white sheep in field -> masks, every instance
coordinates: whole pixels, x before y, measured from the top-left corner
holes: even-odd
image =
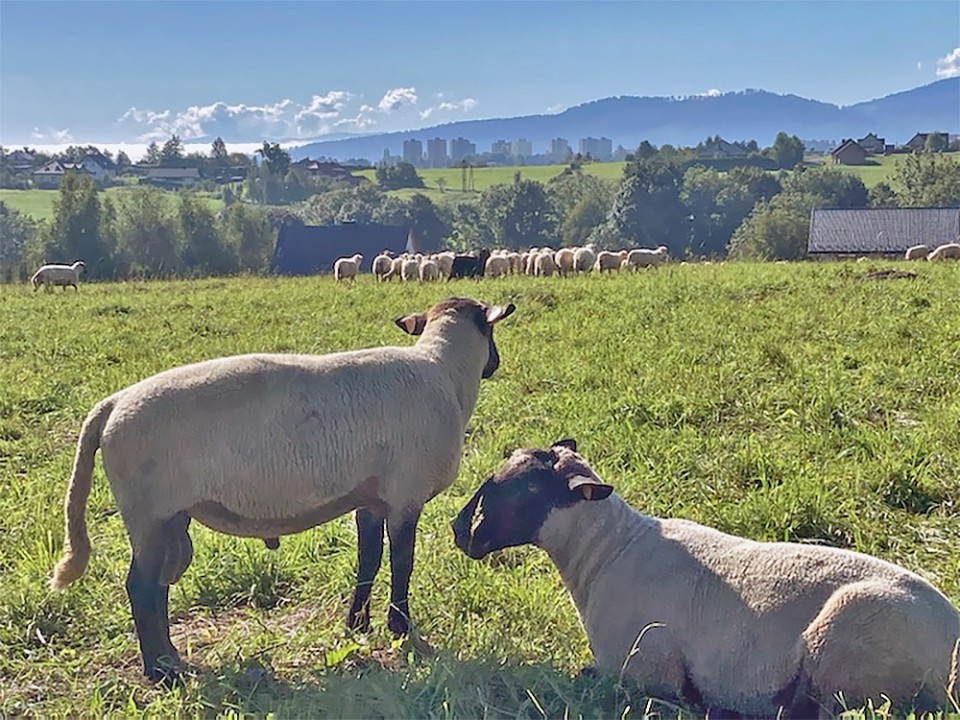
[[[590,272],[593,268],[596,261],[596,254],[593,248],[585,246],[576,249],[574,255],[574,270],[579,273],[582,272]]]
[[[634,270],[645,267],[657,266],[665,262],[668,259],[669,253],[667,246],[660,246],[656,249],[641,248],[630,250],[627,255],[626,266]]]
[[[920,244],[909,247],[905,252],[904,259],[907,260],[919,260],[926,259],[927,255],[931,252],[931,248],[928,245]]]
[[[960,613],[931,583],[901,567],[858,552],[815,545],[751,541],[685,520],[661,519],[640,514],[612,492],[576,451],[576,443],[568,438],[547,449],[519,450],[481,487],[452,523],[457,546],[477,560],[501,548],[533,543],[544,549],[555,563],[579,613],[599,669],[635,679],[652,695],[711,710],[774,718],[782,710],[786,716],[809,717],[836,710],[836,694],[855,707],[872,698],[878,707],[886,694],[896,705],[913,703],[923,710],[947,707],[950,684],[955,696],[960,647]]]
[[[388,627],[396,634],[406,633],[410,627],[407,595],[413,562],[415,528],[423,505],[454,482],[461,457],[465,429],[477,401],[481,378],[491,378],[500,363],[493,337],[494,325],[514,311],[514,306],[492,307],[468,298],[449,298],[424,312],[396,319],[399,328],[419,338],[413,346],[376,348],[323,355],[256,354],[221,358],[168,370],[119,391],[98,403],[87,416],[81,431],[65,503],[65,552],[54,571],[51,588],[60,589],[83,575],[91,552],[85,517],[97,449],[133,549],[126,585],[147,676],[155,680],[166,675],[164,664],[179,657],[168,635],[167,588],[178,580],[189,566],[193,551],[188,529],[191,519],[230,535],[261,538],[270,543],[357,509],[358,553],[357,582],[347,622],[354,629],[368,628],[370,589],[380,565],[384,522],[390,539],[391,587]]]
[[[392,276],[391,271],[393,267],[393,259],[388,253],[382,253],[375,257],[372,264],[372,271],[378,281],[390,280]]]
[[[484,277],[496,278],[508,275],[510,270],[510,262],[506,255],[491,255],[486,261]]]
[[[419,265],[419,278],[421,282],[434,282],[440,279],[440,271],[439,266],[435,260],[431,258],[424,258]]]
[[[522,254],[515,252],[510,252],[507,256],[510,266],[510,274],[520,274],[522,267]]]
[[[534,259],[534,274],[539,277],[549,277],[554,275],[557,270],[552,251],[547,249],[538,253]]]
[[[78,291],[79,274],[86,269],[83,261],[76,261],[72,265],[58,264],[45,264],[38,269],[30,279],[35,291],[41,285],[54,286],[62,286],[66,291],[66,287],[71,286]]]
[[[403,260],[401,266],[401,281],[408,282],[417,281],[419,278],[419,269],[420,261],[415,257],[411,257]]]
[[[438,265],[441,279],[448,279],[451,273],[456,255],[456,254],[450,251],[445,251],[436,255],[435,259]]]
[[[565,277],[574,271],[574,249],[570,248],[560,248],[554,255],[554,260],[559,274]]]
[[[599,273],[607,272],[611,272],[619,270],[621,263],[619,256],[615,253],[607,251],[600,251],[596,257],[596,266]]]
[[[334,264],[334,274],[336,282],[340,282],[347,279],[355,280],[356,276],[360,271],[360,266],[362,262],[362,254],[356,254],[350,257],[346,257],[338,258]]]
[[[947,243],[939,246],[930,253],[927,257],[927,261],[940,261],[952,259],[956,260],[960,259],[960,243]]]

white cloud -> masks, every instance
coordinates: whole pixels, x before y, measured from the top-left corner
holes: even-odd
[[[443,101],[438,105],[433,107],[429,107],[424,110],[419,112],[421,119],[426,119],[436,112],[458,112],[468,113],[477,107],[479,103],[473,98],[466,98],[461,101]]]
[[[563,105],[560,103],[556,103],[546,108],[545,112],[549,114],[555,114],[561,112],[563,109]]]
[[[338,117],[345,106],[346,101],[352,99],[352,94],[345,91],[330,91],[325,96],[316,95],[312,96],[310,104],[295,113],[294,117],[297,127],[297,136],[313,136],[321,134],[329,128],[327,121]]]
[[[343,130],[361,130],[376,125],[377,121],[361,112],[356,117],[350,118],[344,118],[333,123],[333,127]]]
[[[715,88],[712,88],[703,93],[698,94],[699,96],[704,97],[717,97],[722,94],[720,90]]]
[[[65,141],[58,143],[28,143],[29,147],[42,153],[55,155],[65,152],[68,147],[75,144],[86,145],[92,145],[103,150],[111,152],[115,156],[121,150],[134,162],[138,162],[144,158],[148,147],[148,143],[137,143],[83,142]],[[262,142],[254,142],[236,143],[227,141],[227,148],[230,153],[238,152],[253,156],[255,151],[262,148]],[[192,143],[186,142],[183,147],[186,154],[197,152],[208,155],[211,148],[210,143]],[[285,141],[278,144],[287,149],[301,145],[304,141]]]
[[[387,91],[379,102],[378,107],[382,112],[391,112],[396,110],[405,105],[416,105],[418,98],[414,87],[405,88],[401,87],[392,89]]]
[[[46,131],[41,131],[39,127],[34,127],[31,133],[31,139],[38,141],[49,140],[58,143],[73,143],[74,139],[69,129],[58,130],[48,127]]]
[[[954,49],[944,57],[937,60],[936,76],[939,78],[946,78],[960,76],[960,47]]]

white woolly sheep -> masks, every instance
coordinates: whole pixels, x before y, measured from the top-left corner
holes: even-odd
[[[393,265],[393,259],[389,254],[383,253],[375,257],[372,264],[372,271],[378,281],[388,280],[392,277],[391,272]]]
[[[619,270],[621,263],[619,256],[615,253],[607,251],[601,251],[596,258],[596,267],[600,273]]]
[[[409,631],[408,587],[413,564],[415,528],[423,505],[454,481],[460,461],[465,428],[477,401],[481,378],[491,378],[500,363],[493,337],[494,324],[513,313],[515,306],[492,307],[467,298],[450,298],[423,312],[395,320],[400,329],[419,338],[413,346],[376,348],[323,355],[260,354],[221,358],[168,370],[123,389],[96,404],[83,423],[65,502],[65,551],[54,571],[51,587],[58,590],[83,575],[91,552],[85,516],[97,448],[133,549],[126,585],[147,677],[169,677],[165,666],[177,662],[178,654],[170,640],[167,613],[168,586],[177,581],[190,564],[193,550],[188,530],[192,518],[221,533],[274,541],[278,536],[300,532],[356,509],[358,540],[357,582],[347,621],[351,628],[368,628],[370,589],[380,565],[384,522],[390,539],[391,589],[388,628],[397,635]]]
[[[495,278],[508,275],[510,270],[510,262],[505,255],[492,255],[486,260],[485,273],[486,277]]]
[[[533,543],[545,550],[557,567],[579,613],[600,670],[635,678],[652,695],[705,708],[712,712],[776,718],[782,707],[785,716],[811,717],[836,710],[836,695],[855,707],[871,698],[880,706],[885,693],[896,705],[913,703],[919,709],[941,708],[947,705],[948,687],[955,686],[960,640],[960,614],[932,584],[902,567],[856,552],[817,545],[751,541],[685,520],[661,519],[640,514],[611,492],[579,454],[570,438],[543,449],[518,450],[475,494],[452,523],[457,546],[477,560],[501,548]]]
[[[636,270],[643,267],[656,266],[666,261],[668,257],[668,249],[664,246],[659,246],[656,250],[644,248],[630,250],[627,255],[626,264],[629,268]]]
[[[927,261],[941,261],[951,259],[960,259],[960,243],[947,243],[939,246],[927,256]]]
[[[554,256],[554,260],[559,274],[564,277],[570,274],[574,269],[574,249],[570,248],[562,248],[557,250]]]
[[[86,270],[83,261],[76,261],[72,265],[56,264],[43,264],[30,279],[35,291],[41,285],[54,286],[62,286],[65,291],[68,286],[72,286],[78,292],[79,272]]]
[[[510,266],[510,274],[521,274],[522,266],[522,254],[515,252],[510,252],[507,256]]]
[[[450,251],[446,251],[438,254],[435,258],[439,268],[440,276],[443,279],[448,279],[450,276],[456,255]]]
[[[919,260],[926,259],[927,255],[931,253],[931,249],[928,245],[922,244],[909,247],[905,252],[904,259],[907,260]]]
[[[576,249],[574,255],[574,270],[577,272],[588,272],[592,270],[596,261],[596,253],[591,247],[585,246]]]
[[[350,257],[346,257],[338,258],[334,264],[334,274],[336,283],[346,279],[355,280],[356,275],[359,273],[362,260],[362,255],[358,253]]]
[[[549,277],[555,274],[557,268],[554,259],[552,251],[546,250],[537,254],[534,259],[534,274],[539,277]]]
[[[419,269],[420,261],[414,257],[412,258],[403,259],[401,266],[401,280],[405,282],[417,281],[419,278]]]
[[[421,282],[431,282],[439,280],[440,276],[440,272],[439,267],[436,261],[430,258],[426,258],[421,261],[419,268],[419,278]]]

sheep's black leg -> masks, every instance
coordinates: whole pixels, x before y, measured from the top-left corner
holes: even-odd
[[[388,518],[387,527],[390,540],[391,596],[388,617],[388,628],[397,636],[409,633],[410,622],[408,598],[409,583],[413,568],[415,541],[415,532],[419,517],[419,509],[413,514],[408,513],[402,516]]]
[[[369,629],[370,620],[369,603],[373,582],[380,568],[382,558],[383,546],[384,518],[368,509],[362,508],[355,512],[358,541],[358,562],[356,586],[347,619],[347,624],[349,628],[365,632]]]
[[[166,613],[168,588],[159,583],[160,562],[149,562],[135,554],[129,569],[126,582],[126,589],[130,602],[144,666],[144,673],[151,681],[173,677],[168,668],[169,663],[162,663],[160,658],[169,657],[169,661],[176,662],[175,651],[173,656],[169,656],[173,647],[169,637]]]

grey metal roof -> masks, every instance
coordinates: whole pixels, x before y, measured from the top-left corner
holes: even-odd
[[[924,244],[935,247],[941,244],[957,242],[960,235],[960,208],[885,208],[881,209],[812,209],[808,243],[808,253],[901,253],[913,245]]]

